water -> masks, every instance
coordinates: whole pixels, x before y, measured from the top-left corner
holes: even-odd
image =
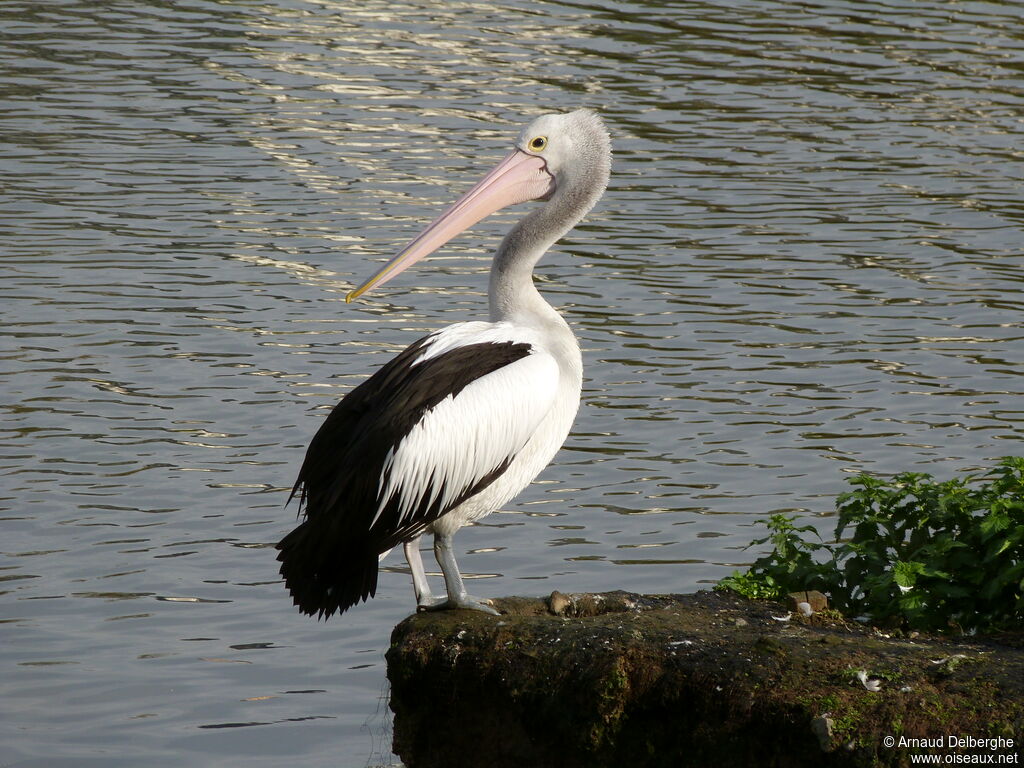
[[[0,113],[0,382],[0,517],[0,764],[12,766],[262,765],[361,766],[391,762],[384,661],[390,628],[410,611],[413,595],[399,558],[391,558],[376,600],[324,625],[297,614],[277,580],[272,546],[294,523],[295,509],[282,507],[307,442],[336,399],[405,344],[437,326],[485,314],[487,255],[518,212],[503,212],[367,301],[346,307],[342,295],[499,159],[521,123],[541,112],[587,105],[601,109],[615,137],[614,180],[602,204],[540,267],[542,288],[578,331],[587,373],[580,419],[553,467],[508,509],[459,534],[460,561],[483,596],[586,590],[686,591],[706,586],[752,558],[753,521],[773,511],[797,512],[829,534],[834,497],[852,472],[924,470],[943,478],[1021,450],[1023,251],[1024,12],[1015,2],[768,2],[455,4],[209,1],[96,3],[52,0],[0,4],[3,109]]]

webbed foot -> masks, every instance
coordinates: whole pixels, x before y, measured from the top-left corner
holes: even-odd
[[[500,612],[491,605],[489,600],[477,598],[464,594],[454,599],[450,598],[435,598],[428,604],[420,603],[417,607],[417,611],[455,610],[453,609],[473,610],[493,615],[500,615]]]
[[[436,597],[429,594],[419,597],[417,603],[417,612],[440,610],[447,608],[448,600],[446,597]]]

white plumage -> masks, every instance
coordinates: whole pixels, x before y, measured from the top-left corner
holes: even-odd
[[[533,345],[529,355],[472,381],[456,395],[449,395],[426,414],[389,454],[385,463],[379,505],[373,523],[377,522],[387,503],[397,495],[401,520],[405,522],[426,496],[430,503],[440,496],[441,507],[450,508],[459,490],[470,487],[505,461],[513,460],[508,470],[491,486],[446,514],[460,519],[462,525],[506,502],[532,480],[533,474],[513,489],[508,474],[522,476],[533,465],[532,456],[549,448],[552,456],[566,436],[552,446],[542,445],[534,438],[545,419],[551,419],[553,406],[559,394],[559,369],[554,357]],[[438,332],[420,360],[431,359],[444,351],[472,344],[525,340],[511,324],[465,323]],[[548,430],[543,430],[551,444],[558,438]],[[501,486],[503,493],[495,496],[496,486]],[[495,499],[495,507],[486,508]],[[541,468],[551,459],[548,455]]]

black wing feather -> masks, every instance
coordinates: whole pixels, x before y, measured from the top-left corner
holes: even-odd
[[[343,398],[330,413],[310,443],[290,498],[298,493],[305,520],[277,544],[280,569],[295,603],[305,613],[328,617],[376,594],[379,554],[412,537],[454,507],[487,487],[508,468],[506,461],[470,487],[459,490],[452,502],[441,508],[440,493],[430,505],[428,493],[403,524],[399,525],[399,499],[393,496],[374,525],[386,457],[429,411],[449,396],[455,396],[475,380],[527,356],[531,350],[530,344],[507,341],[459,346],[416,364],[437,335],[431,335],[416,341]]]

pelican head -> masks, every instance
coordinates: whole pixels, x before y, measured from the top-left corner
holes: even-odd
[[[399,252],[375,275],[347,295],[346,301],[351,301],[364,293],[385,283],[491,213],[508,206],[533,200],[546,200],[552,208],[566,210],[571,218],[570,227],[594,205],[607,185],[611,158],[610,139],[599,116],[591,110],[582,109],[569,113],[544,115],[534,120],[520,133],[513,150],[489,173]]]
[[[578,196],[584,188],[592,193],[586,196],[593,198],[581,215],[591,208],[606,187],[610,170],[611,151],[610,138],[599,116],[591,110],[581,109],[570,113],[545,115],[536,119],[521,132],[516,144],[517,150],[544,160],[546,170],[554,178],[554,186],[549,197]]]

